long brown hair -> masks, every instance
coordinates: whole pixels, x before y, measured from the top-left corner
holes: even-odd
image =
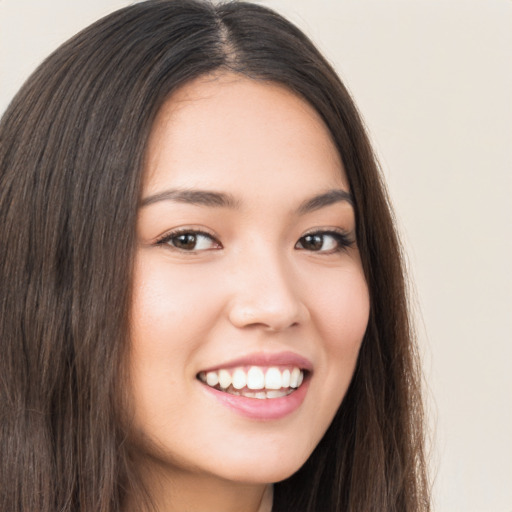
[[[423,446],[423,419],[418,362],[408,312],[400,248],[387,198],[369,141],[354,103],[337,75],[302,32],[271,10],[247,3],[212,4],[194,0],[154,0],[133,5],[105,17],[64,44],[35,71],[7,109],[0,126],[0,510],[12,512],[120,512],[127,492],[142,494],[130,456],[123,419],[123,359],[129,339],[128,322],[135,226],[147,138],[158,110],[170,93],[197,76],[224,69],[244,74],[250,78],[280,83],[304,97],[322,116],[340,152],[354,198],[358,242],[371,298],[371,313],[353,381],[331,426],[305,465],[292,477],[275,485],[274,511],[406,512],[430,510]]]

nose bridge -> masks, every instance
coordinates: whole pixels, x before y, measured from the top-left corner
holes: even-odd
[[[294,274],[293,267],[285,252],[274,245],[261,242],[255,250],[247,251],[237,255],[232,274],[233,282],[232,294],[229,311],[229,316],[232,323],[238,327],[252,326],[259,325],[268,329],[278,331],[302,322],[306,318],[307,310],[301,299],[301,295]]]

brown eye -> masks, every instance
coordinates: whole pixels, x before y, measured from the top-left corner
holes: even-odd
[[[159,241],[157,245],[166,245],[181,251],[194,252],[221,248],[221,244],[210,235],[206,233],[195,231],[183,231],[181,232],[177,232],[171,233]]]
[[[324,236],[319,234],[311,234],[305,236],[300,239],[301,248],[312,251],[317,251],[321,250],[324,244]]]
[[[300,238],[295,247],[297,249],[305,250],[309,251],[330,253],[340,251],[353,244],[353,242],[349,239],[347,235],[333,231],[326,231],[322,232],[310,233]]]
[[[197,240],[197,234],[188,233],[182,234],[177,236],[172,239],[172,245],[178,249],[187,250],[193,250],[196,248]]]

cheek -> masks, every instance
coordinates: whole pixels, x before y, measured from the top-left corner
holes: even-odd
[[[204,339],[217,313],[219,301],[212,291],[215,287],[210,278],[198,271],[192,279],[187,271],[180,271],[179,266],[172,265],[159,255],[141,255],[135,263],[134,291],[131,322],[132,328],[132,345],[140,350],[151,351],[156,355],[155,351],[176,352],[176,356],[183,358],[197,344]]]
[[[158,439],[161,432],[174,432],[177,427],[175,423],[187,406],[190,383],[195,382],[194,355],[207,338],[213,323],[218,316],[218,300],[211,291],[215,284],[198,270],[194,272],[194,277],[176,265],[169,264],[168,258],[159,251],[148,251],[140,250],[135,262],[133,296],[130,324],[130,353],[129,358],[132,405],[134,409],[137,430],[152,438]]]
[[[130,370],[133,396],[136,405],[135,409],[139,418],[152,417],[160,424],[175,416],[173,412],[183,406],[182,400],[183,394],[176,393],[194,379],[193,358],[196,351],[207,338],[218,312],[218,302],[212,294],[204,291],[211,285],[200,274],[191,282],[189,273],[177,271],[176,265],[170,265],[161,254],[147,253],[140,252],[135,263],[133,297],[130,327],[131,344],[130,349]],[[171,390],[176,399],[166,401],[162,399]]]
[[[369,293],[365,278],[361,268],[356,266],[350,268],[342,269],[336,275],[324,280],[321,287],[316,288],[316,298],[314,312],[323,338],[331,351],[342,353],[348,350],[354,349],[358,351],[367,326],[370,306]]]
[[[347,390],[353,375],[362,341],[368,323],[370,304],[368,288],[362,270],[358,265],[349,268],[341,269],[338,274],[324,280],[322,287],[318,287],[314,310],[312,310],[323,347],[321,360],[317,364],[316,369],[324,378],[324,385],[328,392],[322,398],[326,403],[326,409],[330,409],[332,416],[338,408]]]

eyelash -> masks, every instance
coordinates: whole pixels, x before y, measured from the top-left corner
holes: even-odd
[[[182,229],[177,229],[164,235],[156,241],[156,245],[167,245],[176,250],[184,252],[195,253],[203,251],[194,249],[189,250],[177,247],[171,242],[180,236],[189,235],[195,236],[196,238],[200,237],[204,237],[209,239],[217,245],[216,249],[222,248],[222,245],[216,240],[215,236],[205,231],[197,229],[185,228],[180,228]]]
[[[319,251],[311,250],[311,252],[318,252],[324,254],[331,254],[341,252],[354,245],[354,241],[349,237],[347,233],[341,230],[335,230],[331,229],[329,230],[318,230],[312,231],[303,235],[299,240],[295,246],[297,249],[297,245],[308,237],[312,237],[316,236],[323,237],[329,236],[333,238],[336,243],[336,247],[332,249],[328,250]],[[303,248],[300,250],[309,250],[304,248]]]
[[[206,250],[215,250],[223,248],[221,243],[216,240],[215,236],[205,231],[188,228],[181,228],[173,231],[164,235],[155,242],[155,245],[167,245],[176,250],[187,253],[197,253]],[[335,248],[327,250],[309,250],[309,252],[317,252],[323,254],[332,254],[344,251],[355,243],[345,232],[331,229],[329,230],[316,230],[305,234],[299,239],[295,245],[295,249],[300,250],[308,250],[303,247],[297,247],[299,243],[303,245],[305,241],[306,237],[315,237],[313,236],[323,237],[330,236],[335,240],[336,244]],[[196,242],[199,237],[209,238],[217,247],[206,249],[185,249],[176,246],[172,241],[183,235],[190,235],[195,237]],[[326,242],[323,240],[322,245]]]

